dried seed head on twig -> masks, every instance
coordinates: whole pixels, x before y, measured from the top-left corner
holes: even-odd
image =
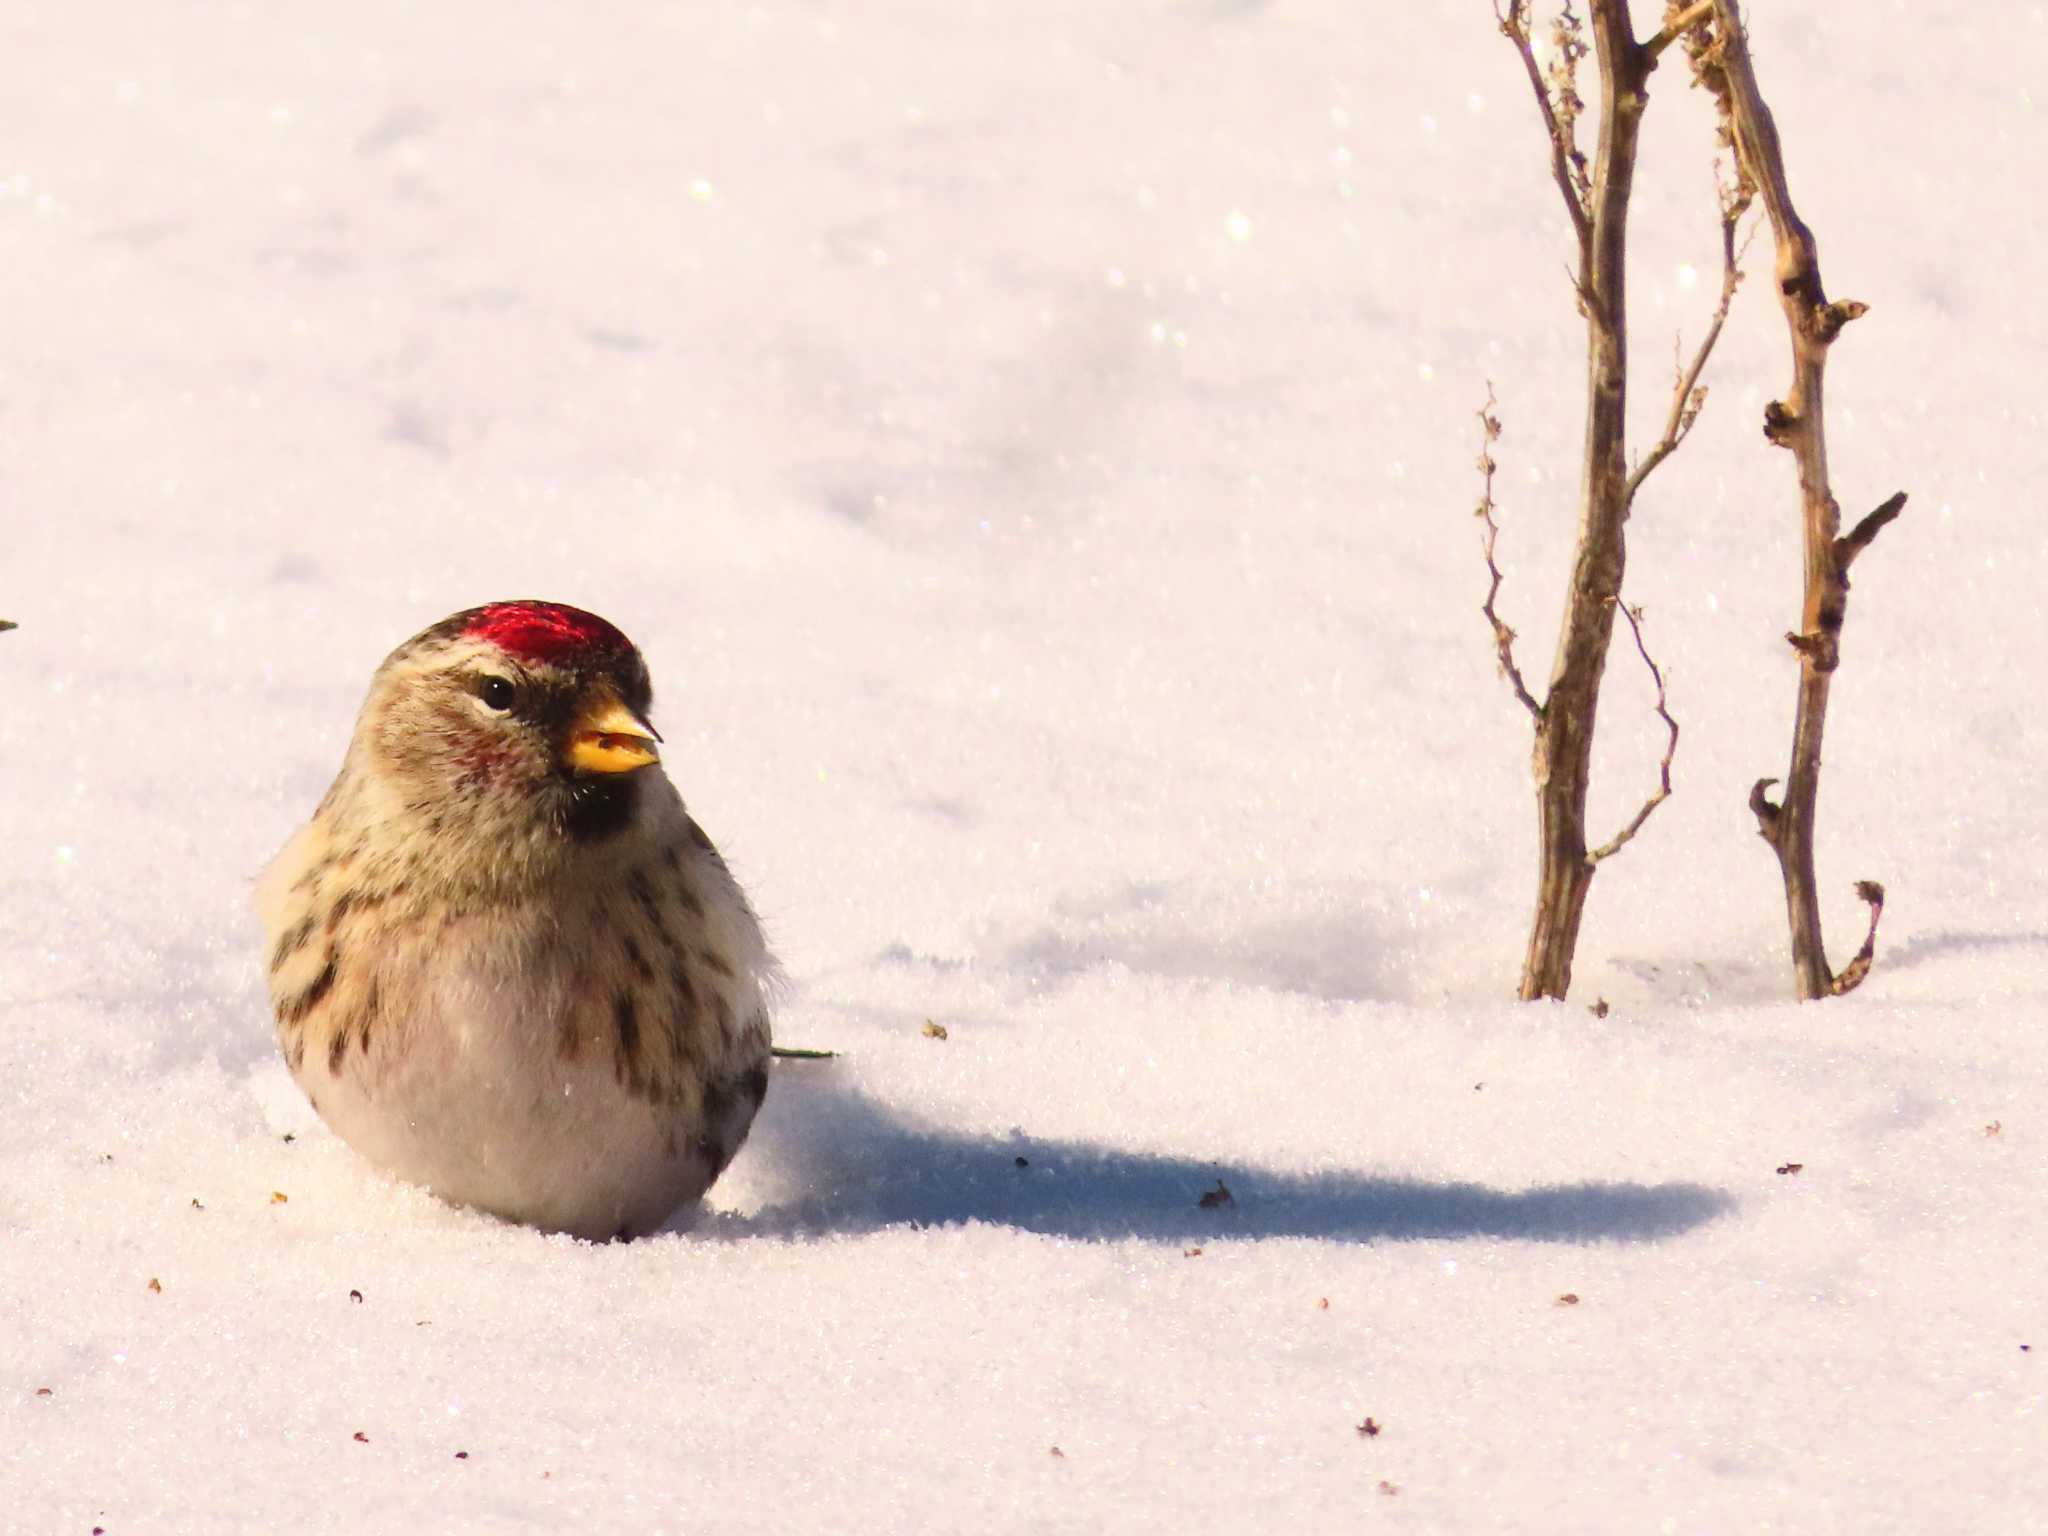
[[[1482,551],[1489,577],[1489,588],[1481,610],[1493,632],[1500,675],[1507,680],[1514,695],[1538,724],[1542,721],[1544,710],[1529,690],[1512,651],[1518,633],[1499,616],[1495,602],[1505,578],[1495,556],[1499,531],[1493,494],[1493,480],[1498,466],[1488,446],[1499,438],[1502,428],[1496,413],[1497,400],[1489,380],[1486,403],[1477,414],[1482,423],[1483,441],[1478,463],[1483,479],[1481,499],[1474,513],[1483,522]]]

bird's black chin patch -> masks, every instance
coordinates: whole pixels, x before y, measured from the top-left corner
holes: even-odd
[[[595,775],[572,775],[566,782],[561,820],[564,831],[573,841],[584,844],[601,842],[621,832],[631,820],[637,807],[640,773]]]

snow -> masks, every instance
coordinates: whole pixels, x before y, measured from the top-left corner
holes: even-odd
[[[1197,0],[611,6],[74,2],[14,10],[0,212],[10,302],[0,373],[1,638],[0,979],[0,1526],[10,1531],[1125,1530],[2023,1531],[2048,1519],[2047,839],[2038,666],[2044,264],[2027,166],[2043,163],[2044,6],[1752,7],[1758,62],[1833,292],[1870,301],[1830,369],[1830,443],[1847,514],[1909,489],[1907,513],[1859,564],[1823,784],[1819,857],[1838,964],[1863,930],[1855,877],[1890,887],[1877,969],[1849,1001],[1792,1005],[1776,870],[1742,801],[1788,747],[1798,557],[1789,464],[1755,430],[1786,368],[1763,242],[1711,375],[1708,415],[1638,504],[1629,577],[1684,727],[1676,796],[1595,883],[1570,1004],[1511,1004],[1534,861],[1525,722],[1493,674],[1472,505],[1479,402],[1500,395],[1505,611],[1543,672],[1571,526],[1582,351],[1563,275],[1567,240],[1517,63],[1481,0],[1394,7]],[[384,1181],[323,1130],[276,1058],[257,963],[251,880],[326,787],[372,666],[399,638],[468,603],[531,594],[595,608],[647,651],[673,773],[762,908],[794,984],[777,1036],[839,1057],[781,1063],[757,1134],[695,1223],[633,1245],[591,1247],[503,1226]],[[1674,59],[1656,76],[1635,225],[1636,416],[1653,433],[1673,335],[1704,324],[1714,256],[1705,113]],[[1662,743],[1639,668],[1615,653],[1594,820],[1616,826],[1646,792]]]

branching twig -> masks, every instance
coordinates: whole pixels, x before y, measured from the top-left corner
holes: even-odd
[[[1530,45],[1527,0],[1496,0],[1496,18],[1524,61],[1546,131],[1551,167],[1577,236],[1577,264],[1572,279],[1587,330],[1586,413],[1577,536],[1556,651],[1540,710],[1525,685],[1516,690],[1536,721],[1530,767],[1537,800],[1539,859],[1535,911],[1518,991],[1524,1000],[1565,997],[1583,914],[1596,866],[1588,855],[1585,823],[1598,699],[1625,571],[1629,468],[1626,450],[1627,394],[1626,227],[1652,59],[1633,35],[1627,0],[1589,0],[1584,24],[1566,2],[1557,15],[1547,76]],[[1578,150],[1576,131],[1584,105],[1576,89],[1578,66],[1590,51],[1599,71],[1597,136],[1591,161]]]
[[[1482,451],[1477,463],[1483,477],[1482,497],[1475,514],[1484,522],[1483,553],[1491,583],[1482,610],[1494,633],[1500,672],[1508,681],[1516,697],[1539,724],[1543,717],[1543,706],[1534,699],[1511,652],[1517,633],[1497,615],[1496,598],[1505,578],[1494,557],[1498,532],[1493,495],[1493,479],[1497,466],[1492,453],[1492,444],[1499,438],[1501,426],[1494,412],[1497,403],[1489,380],[1487,402],[1479,414],[1483,431]]]
[[[1659,766],[1659,787],[1650,795],[1631,820],[1613,839],[1586,854],[1588,865],[1595,864],[1613,855],[1633,839],[1651,815],[1672,793],[1671,773],[1680,734],[1678,722],[1668,711],[1665,684],[1662,672],[1647,650],[1641,629],[1642,609],[1624,604],[1617,604],[1630,626],[1639,655],[1648,669],[1656,688],[1655,711],[1668,729],[1667,745]]]
[[[1742,276],[1736,238],[1738,222],[1748,205],[1748,197],[1733,198],[1724,189],[1721,230],[1723,261],[1721,291],[1706,334],[1688,364],[1677,368],[1672,400],[1662,435],[1628,478],[1625,495],[1630,504],[1646,478],[1687,438],[1706,402],[1707,390],[1698,381],[1723,329]]]
[[[1655,58],[1687,32],[1713,15],[1713,0],[1698,0],[1680,10],[1675,0],[1668,8],[1666,25],[1643,44],[1650,57]]]
[[[1575,92],[1569,92],[1570,116],[1562,121],[1541,67],[1536,59],[1527,26],[1529,0],[1510,0],[1505,14],[1495,0],[1495,13],[1501,31],[1514,44],[1524,64],[1551,148],[1553,175],[1573,226],[1583,254],[1591,235],[1584,157],[1566,123],[1575,121],[1579,105]],[[1561,52],[1560,63],[1573,72],[1584,50],[1581,42],[1577,53]]]
[[[1775,275],[1792,351],[1792,381],[1782,400],[1771,401],[1764,412],[1765,436],[1795,456],[1803,527],[1805,586],[1799,630],[1786,636],[1801,659],[1791,755],[1781,799],[1774,806],[1763,793],[1774,780],[1759,780],[1749,799],[1760,833],[1776,854],[1785,887],[1795,986],[1803,1000],[1840,995],[1858,985],[1869,968],[1882,891],[1867,881],[1858,890],[1872,906],[1871,937],[1843,974],[1831,973],[1825,956],[1814,857],[1817,798],[1827,706],[1849,604],[1849,566],[1904,507],[1904,493],[1891,497],[1843,536],[1826,451],[1823,387],[1828,352],[1843,326],[1867,311],[1862,303],[1826,299],[1813,233],[1800,218],[1791,197],[1776,126],[1756,78],[1736,0],[1714,0],[1712,20],[1686,36],[1699,82],[1718,97],[1724,137],[1735,145],[1740,173],[1766,204],[1776,243]]]

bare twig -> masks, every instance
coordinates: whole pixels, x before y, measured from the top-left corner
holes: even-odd
[[[1818,286],[1817,246],[1812,235],[1793,205],[1774,118],[1761,97],[1734,0],[1715,0],[1715,30],[1710,48],[1713,56],[1707,67],[1719,81],[1715,88],[1729,117],[1742,169],[1761,194],[1780,243],[1778,278],[1794,285],[1785,290],[1787,298],[1810,297],[1816,309],[1825,303]]]
[[[1669,794],[1679,728],[1668,708],[1664,677],[1645,646],[1640,613],[1621,603],[1629,505],[1641,483],[1690,433],[1705,398],[1699,379],[1722,330],[1740,270],[1734,239],[1743,204],[1723,191],[1723,291],[1706,337],[1690,364],[1677,365],[1676,389],[1664,435],[1632,474],[1626,447],[1628,377],[1626,291],[1627,222],[1649,74],[1662,47],[1710,19],[1698,6],[1670,6],[1655,49],[1635,40],[1627,0],[1588,0],[1586,22],[1563,0],[1550,35],[1549,68],[1539,64],[1530,38],[1530,0],[1495,0],[1495,18],[1523,61],[1547,139],[1551,172],[1572,220],[1578,251],[1569,277],[1587,328],[1586,412],[1577,537],[1553,666],[1540,703],[1513,660],[1514,633],[1499,616],[1492,445],[1500,432],[1491,387],[1481,417],[1487,434],[1482,450],[1484,546],[1491,585],[1482,611],[1492,627],[1501,670],[1536,726],[1531,761],[1538,811],[1538,890],[1518,993],[1524,1000],[1565,997],[1587,897],[1598,864],[1630,843]],[[1656,711],[1670,732],[1655,791],[1613,840],[1588,850],[1586,815],[1598,702],[1617,612],[1625,616],[1656,687]],[[1579,64],[1589,55],[1596,59],[1600,84],[1596,149],[1590,162],[1577,146],[1578,119],[1589,110],[1577,91]]]
[[[1865,940],[1857,953],[1830,984],[1830,995],[1840,996],[1854,990],[1867,976],[1873,962],[1875,941],[1885,901],[1885,888],[1878,882],[1865,880],[1856,882],[1856,895],[1869,905],[1869,924]]]
[[[1714,9],[1713,0],[1698,0],[1681,8],[1675,1],[1667,7],[1667,18],[1665,26],[1642,45],[1649,56],[1655,58],[1687,32],[1711,17]]]
[[[1630,475],[1625,494],[1630,504],[1646,479],[1687,438],[1706,402],[1707,390],[1699,384],[1700,376],[1721,334],[1742,276],[1736,240],[1737,224],[1749,200],[1732,201],[1724,192],[1721,231],[1723,262],[1721,290],[1706,333],[1689,363],[1676,369],[1673,397],[1661,437]]]
[[[1663,674],[1647,649],[1641,629],[1642,609],[1622,604],[1620,610],[1628,622],[1640,657],[1649,671],[1656,690],[1655,712],[1668,728],[1668,739],[1659,767],[1659,786],[1615,837],[1587,854],[1588,865],[1596,864],[1616,853],[1635,837],[1650,816],[1672,793],[1671,773],[1680,734],[1679,724],[1669,712]]]
[[[1633,35],[1626,0],[1589,0],[1588,23],[1600,79],[1597,141],[1589,175],[1571,135],[1578,110],[1573,71],[1584,50],[1576,17],[1567,9],[1559,19],[1551,84],[1541,103],[1551,140],[1553,174],[1568,191],[1579,248],[1574,281],[1587,331],[1586,413],[1577,538],[1554,659],[1536,726],[1531,764],[1537,799],[1539,858],[1537,898],[1518,993],[1524,1000],[1567,996],[1578,935],[1596,866],[1588,857],[1585,821],[1599,695],[1625,571],[1628,465],[1625,440],[1627,383],[1626,230],[1651,60]],[[1517,4],[1508,34],[1533,67],[1533,51],[1527,51],[1526,6]]]
[[[1497,467],[1491,448],[1502,432],[1495,410],[1497,403],[1489,380],[1487,401],[1479,414],[1483,432],[1482,450],[1477,463],[1483,477],[1482,497],[1475,514],[1484,524],[1482,547],[1491,583],[1481,610],[1493,630],[1501,675],[1508,681],[1516,698],[1539,723],[1544,709],[1533,697],[1513,656],[1512,647],[1517,636],[1515,631],[1501,619],[1496,610],[1496,598],[1505,578],[1494,557],[1499,530],[1493,494],[1493,478]]]
[[[1763,793],[1774,780],[1759,780],[1749,799],[1760,833],[1776,854],[1784,884],[1796,991],[1803,1000],[1839,995],[1859,984],[1869,967],[1882,891],[1870,881],[1858,890],[1872,905],[1872,938],[1841,976],[1832,975],[1825,957],[1814,856],[1817,797],[1827,705],[1847,612],[1850,565],[1904,507],[1904,493],[1891,497],[1842,537],[1839,505],[1831,489],[1823,407],[1824,373],[1830,348],[1844,325],[1867,311],[1861,303],[1826,299],[1814,239],[1792,201],[1775,123],[1758,85],[1735,0],[1715,0],[1712,24],[1688,35],[1687,45],[1699,79],[1719,100],[1726,135],[1736,146],[1741,177],[1754,186],[1768,212],[1776,243],[1775,275],[1792,347],[1792,383],[1784,398],[1765,407],[1766,439],[1794,454],[1801,497],[1805,581],[1800,630],[1786,636],[1801,659],[1790,763],[1781,800],[1774,806]]]
[[[1495,0],[1495,13],[1501,31],[1514,44],[1524,64],[1551,148],[1553,175],[1573,225],[1582,253],[1591,234],[1583,155],[1577,148],[1574,136],[1561,120],[1541,67],[1536,60],[1528,28],[1529,0],[1510,0],[1505,13]],[[1576,121],[1577,97],[1572,95],[1571,119]]]
[[[1837,561],[1845,572],[1859,554],[1873,542],[1877,534],[1900,514],[1908,498],[1906,492],[1900,490],[1858,522],[1849,534],[1838,540],[1835,549]]]

